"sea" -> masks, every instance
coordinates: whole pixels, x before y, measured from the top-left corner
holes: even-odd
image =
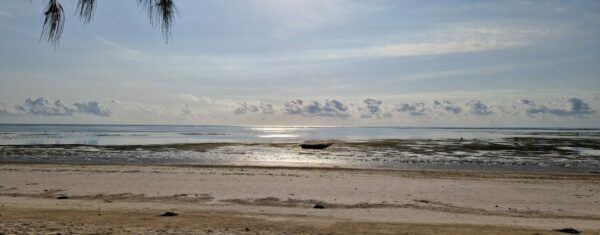
[[[431,127],[322,127],[300,126],[212,126],[190,125],[49,125],[27,124],[0,124],[0,163],[102,164],[180,165],[201,166],[237,166],[339,168],[419,170],[456,170],[530,172],[591,173],[600,173],[600,128],[463,128]],[[302,143],[332,143],[330,147],[320,150],[300,148]]]

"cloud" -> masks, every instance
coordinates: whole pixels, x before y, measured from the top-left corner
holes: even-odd
[[[453,113],[454,114],[458,114],[462,112],[463,110],[463,108],[459,106],[454,104],[450,101],[445,100],[443,101],[436,101],[438,100],[434,101],[434,106],[439,107],[440,107],[447,112]]]
[[[351,116],[348,112],[348,107],[340,101],[334,99],[330,100],[326,100],[323,104],[317,101],[305,101],[297,99],[285,102],[284,107],[284,112],[289,115],[317,116],[328,117],[341,117],[345,118]]]
[[[392,42],[366,47],[331,50],[313,51],[298,55],[296,57],[308,60],[358,59],[397,57],[414,56],[435,55],[483,51],[500,49],[513,48],[525,46],[535,43],[538,39],[550,36],[557,33],[558,29],[542,29],[513,26],[509,27],[495,26],[456,26],[440,30],[427,32],[417,35],[419,39],[409,42],[405,41],[401,42]]]
[[[179,94],[173,95],[173,97],[179,99],[187,101],[195,102],[199,102],[200,101],[204,99],[202,97],[198,97],[194,95],[190,94],[185,94],[181,93]]]
[[[381,112],[381,110],[380,106],[382,103],[382,101],[368,98],[368,99],[363,100],[363,102],[366,106],[367,110],[370,114],[377,114]]]
[[[531,27],[508,25],[456,25],[443,28],[410,33],[406,35],[385,35],[380,38],[366,41],[362,43],[340,47],[326,47],[269,53],[223,55],[219,54],[197,54],[180,53],[161,55],[139,50],[102,38],[97,39],[108,47],[101,52],[110,54],[113,59],[106,63],[115,63],[132,62],[146,64],[153,76],[165,75],[176,77],[194,76],[199,73],[220,75],[245,76],[240,71],[274,71],[264,69],[276,65],[283,69],[293,69],[303,64],[327,61],[350,60],[363,60],[404,57],[437,55],[484,51],[520,47],[534,44],[540,41],[560,33],[560,29],[553,29],[549,27],[542,29]],[[421,74],[406,77],[402,80],[425,79],[475,74],[493,74],[499,71],[511,70],[513,66],[497,66],[488,68],[477,68]],[[161,70],[155,68],[169,68]],[[194,99],[192,95],[188,98]]]
[[[267,9],[264,13],[275,17],[274,23],[282,30],[286,32],[292,31],[301,32],[307,32],[321,30],[343,22],[352,12],[351,4],[344,0],[330,0],[326,1],[314,0],[288,1],[272,0],[261,0],[255,2],[260,5],[263,5],[263,9]]]
[[[50,101],[44,97],[40,97],[36,99],[29,98],[22,104],[18,104],[14,106],[15,110],[11,114],[39,115],[42,116],[71,116],[75,114],[87,114],[105,117],[110,116],[111,112],[110,110],[102,108],[96,101],[80,102],[76,102],[71,105],[66,105],[60,100]],[[3,110],[8,113],[10,111]]]
[[[240,102],[234,112],[234,114],[238,115],[245,114],[253,113],[268,114],[273,114],[274,110],[273,105],[269,104],[264,104],[266,103],[261,102],[258,104],[250,104],[246,102]]]
[[[165,109],[165,108],[158,105],[148,104],[136,102],[126,101],[121,100],[113,98],[108,98],[107,100],[109,101],[113,108],[114,107],[122,108],[126,110],[131,110],[135,112],[150,113],[156,114],[163,113]]]
[[[236,107],[239,105],[240,101],[223,98],[218,98],[203,96],[199,96],[191,94],[180,93],[178,94],[171,95],[171,98],[181,100],[192,103],[198,103],[194,105],[212,106],[212,108],[217,108],[221,111],[229,112],[232,107]]]
[[[385,112],[382,107],[383,101],[369,98],[363,100],[362,104],[365,106],[361,107],[357,107],[359,108],[357,109],[363,113],[359,116],[362,118],[371,118],[375,117],[379,118],[384,117],[388,118],[393,116],[394,115],[390,112]]]
[[[490,121],[511,123],[532,123],[536,125],[542,123],[538,116],[553,122],[571,117],[589,118],[590,123],[598,120],[595,109],[599,103],[592,98],[587,97],[591,103],[579,98],[545,99],[541,100],[525,99],[510,99],[483,101],[476,99],[470,100],[440,97],[436,101],[416,98],[410,102],[403,102],[397,99],[384,99],[368,98],[357,100],[326,99],[320,100],[297,99],[274,105],[266,101],[209,99],[216,102],[204,103],[204,98],[196,97],[201,100],[198,103],[146,104],[109,99],[103,103],[92,101],[67,102],[40,97],[41,98],[29,98],[18,104],[0,101],[0,117],[4,120],[17,120],[25,115],[38,116],[42,118],[55,116],[66,117],[81,115],[91,115],[101,117],[111,117],[110,121],[121,121],[125,122],[142,120],[151,123],[157,120],[173,120],[222,124],[232,120],[241,120],[259,123],[267,118],[278,123],[290,124],[289,120],[302,121],[326,124],[334,122],[362,125],[373,124],[397,125],[397,121],[406,121],[403,123],[417,123],[423,125],[445,123],[453,124],[458,123],[486,123]]]
[[[417,103],[405,103],[400,105],[396,110],[396,111],[400,112],[404,112],[409,114],[412,116],[423,116],[428,110],[425,104],[426,103],[419,102]]]
[[[0,11],[0,20],[5,19],[12,19],[14,18],[13,15],[8,12],[1,10]]]
[[[564,7],[558,7],[554,8],[554,11],[557,12],[564,12],[568,11],[568,9]]]
[[[493,114],[493,112],[489,110],[489,107],[485,104],[480,101],[476,100],[474,100],[467,103],[467,104],[470,108],[471,114],[479,115],[480,116],[484,116]]]
[[[533,101],[529,101],[523,100],[523,103],[529,105],[530,107],[526,112],[531,115],[540,114],[548,114],[560,116],[584,116],[594,114],[596,111],[591,109],[588,103],[579,98],[571,98],[564,100],[562,100],[545,105],[536,105]],[[548,107],[552,105],[554,107]]]
[[[47,98],[42,97],[35,99],[29,98],[22,104],[17,105],[15,108],[20,111],[24,113],[34,115],[57,116],[70,116],[78,110],[71,107],[65,106],[61,100],[57,100],[51,103]]]
[[[181,111],[183,114],[184,115],[192,115],[193,113],[191,106],[187,104],[186,104],[181,107]]]
[[[431,102],[422,102],[404,103],[397,106],[396,111],[410,114],[412,116],[423,116],[431,114],[431,117],[438,116],[443,116],[449,114],[453,115],[463,113],[465,106],[471,107],[471,104],[467,103],[455,104],[454,102],[447,100],[437,101],[439,100],[435,100]]]
[[[96,115],[97,116],[106,117],[110,116],[111,112],[110,110],[102,108],[96,101],[90,101],[86,102],[78,103],[73,103],[79,113]]]
[[[0,102],[0,115],[9,115],[14,113],[14,107],[10,107],[12,106],[8,103],[6,102]]]
[[[535,105],[535,102],[531,100],[525,99],[523,99],[522,102],[523,104],[528,105]]]

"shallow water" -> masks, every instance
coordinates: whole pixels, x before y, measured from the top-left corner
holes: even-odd
[[[345,127],[244,127],[222,126],[138,126],[116,125],[0,125],[0,162],[92,163],[144,164],[250,165],[269,166],[340,167],[402,169],[452,169],[456,170],[561,171],[592,172],[600,171],[600,129],[540,129],[446,128],[367,128]],[[299,142],[318,141],[336,142],[333,146],[325,150],[305,150],[298,147]]]
[[[600,129],[560,129],[504,128],[428,128],[374,127],[339,127],[247,126],[179,126],[157,125],[5,125],[0,124],[0,145],[37,145],[50,144],[117,145],[135,145],[158,144],[223,142],[240,143],[278,143],[299,142],[311,140],[338,140],[367,141],[377,139],[450,139],[455,138],[474,139],[496,139],[514,137],[574,138],[600,138]]]

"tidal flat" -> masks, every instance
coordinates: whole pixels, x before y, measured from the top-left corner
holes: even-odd
[[[303,142],[256,143],[246,143],[224,142],[130,145],[47,144],[43,145],[0,145],[0,162],[84,164],[135,164],[241,166],[287,166],[310,167],[332,167],[370,169],[455,170],[522,171],[600,173],[600,139],[593,137],[580,138],[562,137],[551,138],[535,136],[489,139],[461,139],[457,138],[431,139],[392,139],[345,141],[341,140],[320,140],[332,144],[329,148],[321,150],[302,149],[299,145]]]

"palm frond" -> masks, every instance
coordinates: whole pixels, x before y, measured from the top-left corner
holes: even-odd
[[[77,12],[81,20],[86,24],[90,22],[93,19],[96,0],[79,0],[77,4]]]
[[[51,43],[55,47],[58,45],[63,31],[65,19],[63,7],[55,0],[49,0],[44,12],[45,18],[40,39],[41,40],[43,39]]]
[[[153,26],[161,29],[167,43],[171,35],[171,31],[177,11],[174,0],[136,0],[139,6],[141,6],[147,13],[150,22]],[[65,20],[64,10],[58,0],[48,0],[48,3],[44,11],[45,18],[43,24],[42,32],[40,37],[40,41],[43,40],[50,42],[55,48],[59,43],[63,31]],[[97,1],[95,0],[78,0],[76,9],[76,13],[85,24],[89,23],[93,18]]]
[[[175,5],[173,0],[137,0],[139,5],[146,10],[150,22],[153,26],[161,28],[161,30],[168,44],[171,33],[171,29],[174,21],[173,21],[177,13],[177,9]]]

